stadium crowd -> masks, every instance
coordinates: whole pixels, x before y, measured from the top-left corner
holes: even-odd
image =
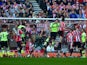
[[[0,20],[0,53],[1,56],[1,52],[3,53],[7,52],[7,54],[11,54],[10,51],[16,50],[19,54],[22,53],[30,54],[31,55],[38,52],[44,54],[52,52],[59,53],[57,54],[59,57],[61,52],[62,53],[66,56],[66,53],[69,52],[71,57],[73,52],[78,52],[82,54],[79,56],[82,56],[83,51],[86,51],[87,46],[86,39],[87,41],[86,30],[86,26],[85,22],[79,21],[65,21],[65,17],[68,18],[85,18],[85,3],[78,5],[78,1],[76,4],[73,0],[60,0],[54,1],[48,0],[48,1],[46,0],[46,5],[45,5],[47,8],[48,9],[44,8],[42,9],[46,9],[46,10],[42,11],[36,15],[33,12],[33,8],[32,3],[28,2],[28,0],[20,0],[20,3],[19,0],[15,0],[15,3],[14,0],[10,0],[10,2],[7,0],[4,0],[0,1],[0,17],[28,17],[30,18],[35,17],[39,18],[52,17],[56,17],[61,18],[62,16],[62,20],[61,21],[57,19],[55,21],[43,20]],[[71,2],[66,2],[68,1],[73,1]],[[47,15],[45,14],[46,12],[47,14]],[[62,2],[57,2],[60,1]],[[53,54],[54,55],[55,57],[55,54]]]
[[[32,17],[33,13],[33,7],[32,3],[29,2],[29,0],[0,0],[0,17]]]
[[[75,0],[37,0],[37,1],[40,5],[40,7],[45,11],[43,12],[47,13],[48,17],[53,18],[57,17],[59,18],[63,16],[64,16],[68,18],[85,18],[85,6],[87,2],[85,1],[87,0],[77,0],[79,1]]]

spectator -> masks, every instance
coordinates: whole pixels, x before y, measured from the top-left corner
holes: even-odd
[[[84,13],[80,10],[79,9],[79,14],[77,15],[79,19],[80,18],[86,18]]]
[[[55,17],[55,14],[53,14],[55,10],[58,15],[57,10],[58,12],[60,11],[63,10],[63,12],[62,11],[60,15],[65,16],[65,17],[73,18],[74,17],[74,18],[78,18],[77,14],[79,15],[77,12],[79,12],[79,9],[83,9],[85,5],[74,0],[54,0],[53,2],[52,0],[44,0],[44,1],[40,1],[41,3],[44,3],[44,1],[45,1],[45,4],[44,5],[41,5],[41,7],[42,9],[45,9],[44,6],[47,8],[46,12],[49,12],[47,14],[49,18],[49,16],[54,18]],[[76,10],[74,11],[75,13],[70,13],[72,10]],[[80,7],[81,4],[83,7]],[[60,18],[61,16],[58,16]],[[65,15],[67,13],[67,15]],[[84,16],[84,15],[81,15]],[[65,12],[67,12],[65,13]],[[72,16],[74,16],[72,17]],[[83,3],[84,3],[84,2]]]
[[[25,0],[21,0],[21,1],[16,0],[14,1],[1,1],[0,10],[1,8],[3,13],[0,12],[0,13],[2,17],[7,17],[5,16],[10,17],[29,17],[29,15],[29,13],[32,17],[33,8],[32,3],[28,2],[30,1]],[[28,14],[27,16],[26,14],[25,16],[25,11],[28,10],[27,14]],[[31,11],[32,11],[32,12],[31,13]],[[19,15],[18,16],[18,14],[19,14]]]
[[[51,42],[49,42],[49,44],[46,49],[47,52],[54,52],[54,47],[53,47]]]
[[[49,2],[47,7],[48,17],[52,18],[53,17],[52,14],[53,16],[52,12],[52,8],[50,4],[49,6]]]
[[[70,14],[70,18],[77,18],[77,15],[73,9],[72,12]]]
[[[47,10],[47,5],[46,7],[47,2],[46,4],[45,0],[41,0],[40,5],[40,6],[42,9],[42,11],[43,9],[45,13]]]

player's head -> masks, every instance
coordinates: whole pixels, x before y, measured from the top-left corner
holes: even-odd
[[[55,22],[59,22],[59,19],[56,19]]]

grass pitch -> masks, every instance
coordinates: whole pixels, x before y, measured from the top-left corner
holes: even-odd
[[[0,65],[87,65],[87,58],[0,58]]]

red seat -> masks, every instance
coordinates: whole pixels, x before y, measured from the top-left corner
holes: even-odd
[[[64,53],[60,53],[61,58],[62,57],[65,57]]]
[[[87,51],[86,53],[86,58],[87,56]]]
[[[57,53],[47,53],[47,57],[57,57]]]
[[[38,57],[38,53],[37,52],[33,52],[32,54],[34,57]]]
[[[72,56],[76,57],[80,57],[82,55],[79,53],[72,53]]]
[[[20,56],[18,55],[18,51],[16,50],[11,50],[11,52],[14,52],[15,57],[16,57]]]
[[[28,55],[26,53],[22,53],[21,55],[22,57],[26,57]]]
[[[18,57],[18,55],[19,57],[18,52],[16,52],[14,53],[15,57]]]
[[[44,53],[38,53],[39,57],[44,57]]]
[[[32,54],[32,56],[37,57],[43,57],[44,55],[44,53],[34,51]]]
[[[70,53],[66,53],[66,56],[69,57],[70,55]]]

